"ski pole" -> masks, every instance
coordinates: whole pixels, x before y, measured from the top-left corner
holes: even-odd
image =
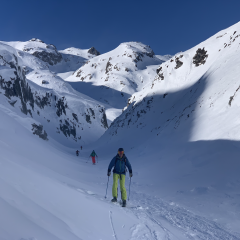
[[[107,184],[106,193],[105,200],[107,197],[107,193],[109,180],[109,176],[108,175],[108,180]]]
[[[131,178],[130,176],[129,189],[128,202],[130,199],[130,188],[131,182]]]

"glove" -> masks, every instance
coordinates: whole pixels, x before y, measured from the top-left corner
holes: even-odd
[[[133,175],[132,173],[129,173],[129,174],[130,179]]]
[[[107,174],[107,176],[110,176],[111,174],[110,170]]]

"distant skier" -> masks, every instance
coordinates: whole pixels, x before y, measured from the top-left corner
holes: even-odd
[[[92,163],[95,165],[96,164],[95,157],[98,157],[94,150],[93,150],[91,154],[90,155],[92,158]]]
[[[81,149],[82,151],[82,147],[81,145]]]
[[[117,192],[118,184],[118,179],[120,179],[120,186],[122,202],[122,207],[126,207],[127,191],[126,193],[125,182],[126,167],[128,168],[129,172],[129,176],[131,177],[133,176],[132,172],[132,168],[131,165],[126,156],[124,153],[124,149],[123,148],[119,148],[118,150],[118,154],[112,159],[108,167],[108,171],[107,175],[110,176],[112,168],[114,167],[113,172],[113,182],[112,193],[113,199],[110,201],[115,202],[117,202],[117,196],[118,190]]]
[[[79,155],[79,151],[77,149],[76,154],[78,157]]]

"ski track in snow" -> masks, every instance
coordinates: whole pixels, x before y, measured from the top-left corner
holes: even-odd
[[[186,239],[219,240],[239,240],[240,236],[235,233],[232,233],[225,229],[219,224],[197,215],[187,210],[182,207],[176,206],[172,206],[168,203],[161,200],[157,198],[148,197],[142,194],[133,193],[135,199],[139,199],[139,201],[133,200],[134,205],[138,206],[139,205],[143,207],[143,211],[139,211],[137,206],[131,210],[138,218],[142,219],[147,222],[150,220],[153,224],[161,228],[165,233],[165,239],[173,239],[174,235],[173,237],[170,230],[163,226],[171,224],[170,225],[178,229],[185,235]],[[152,234],[155,238],[153,239],[158,239],[154,233],[155,232],[151,229]]]
[[[182,207],[176,205],[172,205],[156,197],[148,196],[145,194],[132,192],[132,199],[139,199],[137,200],[129,200],[127,208],[123,208],[123,210],[132,212],[137,218],[141,220],[142,224],[140,229],[135,229],[131,239],[138,239],[161,240],[163,239],[168,240],[182,239],[201,240],[240,240],[240,235],[237,233],[233,233],[226,229],[218,223],[197,215],[190,211]],[[112,216],[112,212],[110,209],[109,213],[109,217],[114,239],[118,240],[115,229],[114,228]],[[104,200],[103,196],[91,195],[101,200]],[[145,233],[139,238],[140,231]],[[149,234],[146,233],[146,228],[149,232]],[[137,231],[138,237],[135,237]],[[118,207],[115,203],[116,207]]]
[[[109,211],[109,217],[111,225],[111,226],[113,233],[113,237],[116,239],[114,240],[118,240],[114,227],[112,217],[112,211]]]

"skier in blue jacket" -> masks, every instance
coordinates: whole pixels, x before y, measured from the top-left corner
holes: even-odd
[[[113,199],[110,201],[115,202],[117,202],[117,196],[118,178],[120,181],[120,186],[122,201],[122,206],[125,207],[126,207],[127,192],[126,193],[125,182],[126,167],[128,168],[129,172],[129,176],[131,177],[133,176],[132,172],[132,168],[130,163],[127,158],[122,147],[118,149],[118,154],[112,159],[108,167],[108,174],[106,175],[110,176],[112,168],[114,167],[113,172],[113,182],[112,193]]]

